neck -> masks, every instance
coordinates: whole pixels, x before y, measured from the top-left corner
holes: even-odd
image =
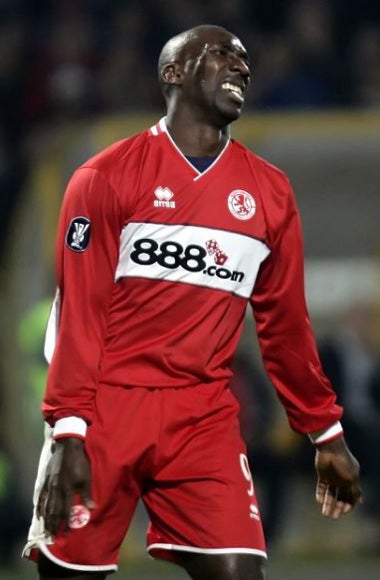
[[[204,156],[217,156],[223,149],[229,137],[228,126],[222,128],[218,128],[208,123],[193,119],[191,115],[185,114],[180,114],[177,110],[175,113],[168,111],[166,122],[169,133],[177,146],[185,156],[201,157]]]

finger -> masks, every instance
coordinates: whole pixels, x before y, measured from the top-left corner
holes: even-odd
[[[46,490],[42,490],[39,496],[36,507],[36,513],[38,518],[44,517],[45,515],[46,502],[48,494]]]
[[[92,498],[91,490],[91,486],[90,482],[87,482],[84,486],[82,493],[82,499],[84,504],[88,509],[92,510],[97,506]]]
[[[361,488],[358,486],[356,484],[351,492],[353,497],[355,501],[355,503],[363,503],[363,497]]]
[[[39,518],[44,517],[47,497],[48,495],[49,477],[47,474],[44,481],[37,501],[36,508],[37,517]]]
[[[352,496],[352,491],[346,487],[338,488],[337,501],[332,515],[333,519],[337,519],[343,515],[347,513],[353,509]]]
[[[343,512],[344,514],[348,513],[353,510],[353,505],[349,503],[345,503],[347,504],[344,504]]]
[[[338,519],[346,511],[344,511],[346,504],[342,501],[337,501],[331,515],[332,519]]]
[[[62,519],[62,514],[57,512],[47,506],[44,520],[45,526],[46,531],[52,535],[56,536],[61,525]]]
[[[325,496],[326,490],[328,486],[326,483],[320,481],[317,483],[316,490],[316,500],[318,503],[323,504]]]
[[[51,485],[49,491],[46,501],[45,508],[45,515],[44,517],[46,530],[52,534],[52,535],[56,535],[63,520],[64,516],[64,504],[62,496],[60,491],[53,485]]]
[[[335,507],[337,498],[338,490],[332,487],[328,486],[327,486],[323,502],[322,509],[322,515],[329,517],[331,516]]]
[[[64,525],[64,530],[67,536],[70,530],[70,522],[72,506],[73,506],[74,494],[72,491],[66,491],[65,496],[64,494],[63,507],[62,522]]]
[[[338,499],[344,502],[345,506],[344,513],[347,513],[352,510],[357,503],[362,503],[362,495],[360,487],[355,484],[348,489],[342,489],[339,495]]]

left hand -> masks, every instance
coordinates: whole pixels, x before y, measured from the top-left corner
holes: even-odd
[[[322,507],[322,515],[333,519],[337,519],[342,515],[351,511],[357,503],[362,503],[362,493],[359,482],[360,465],[348,448],[343,436],[328,443],[319,445],[316,449],[315,464],[318,478],[316,490],[316,500]]]

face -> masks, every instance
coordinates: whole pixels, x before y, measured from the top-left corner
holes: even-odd
[[[182,87],[182,96],[193,106],[210,121],[214,121],[222,126],[231,122],[239,117],[244,104],[245,92],[250,81],[250,70],[247,52],[238,38],[223,29],[211,29],[201,34],[191,42],[184,57]]]

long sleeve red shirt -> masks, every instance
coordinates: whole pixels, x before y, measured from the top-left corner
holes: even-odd
[[[51,358],[43,407],[44,416],[52,425],[59,417],[78,416],[92,423],[97,385],[154,388],[183,387],[219,381],[228,383],[231,377],[231,364],[240,336],[248,303],[252,307],[265,368],[287,412],[291,426],[302,434],[323,429],[340,419],[342,413],[332,388],[321,368],[305,302],[301,227],[295,200],[288,180],[283,172],[256,156],[237,141],[230,140],[213,164],[205,172],[199,173],[175,146],[162,120],[149,130],[115,144],[91,159],[77,170],[68,185],[60,213],[56,260],[58,293],[54,310],[56,328],[51,319],[46,346]]]

